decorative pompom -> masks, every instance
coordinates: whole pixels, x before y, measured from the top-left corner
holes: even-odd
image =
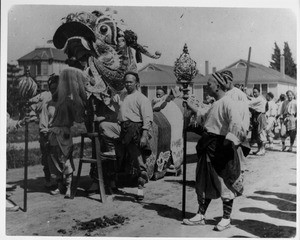
[[[19,94],[24,98],[29,98],[27,99],[34,97],[37,93],[37,91],[38,87],[36,82],[30,77],[22,77],[19,82],[18,86]]]

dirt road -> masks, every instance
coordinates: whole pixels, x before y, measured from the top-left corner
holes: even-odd
[[[98,200],[100,195],[95,195],[89,198],[85,196],[84,191],[78,191],[74,200],[65,200],[62,195],[52,197],[43,187],[43,173],[40,165],[29,168],[29,175],[28,211],[6,212],[6,234],[10,236],[105,236],[122,237],[213,237],[217,238],[232,237],[249,237],[288,238],[296,236],[296,206],[297,174],[296,153],[279,152],[280,147],[277,143],[275,151],[269,151],[264,157],[249,156],[245,165],[246,169],[245,190],[244,195],[235,200],[232,216],[232,227],[222,232],[213,231],[214,226],[222,215],[221,199],[212,201],[207,211],[207,226],[185,226],[181,224],[182,220],[181,204],[182,200],[182,176],[169,176],[157,181],[152,181],[146,185],[144,202],[140,203],[134,201],[135,188],[122,188],[120,193],[109,196],[107,204],[103,204]],[[187,201],[186,216],[190,218],[197,209],[197,199],[194,191],[195,167],[194,143],[189,143],[188,148],[187,183]],[[23,169],[16,169],[7,171],[7,182],[18,185],[10,198],[22,207],[23,203]],[[89,225],[90,231],[82,229],[80,223],[103,217],[111,218],[116,214],[127,218],[124,223],[101,228]],[[88,187],[90,180],[88,176],[89,165],[83,167],[83,176],[78,186],[82,189]]]

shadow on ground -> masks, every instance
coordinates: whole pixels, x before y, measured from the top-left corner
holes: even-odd
[[[283,226],[278,226],[273,224],[260,221],[256,220],[232,220],[232,225],[251,234],[261,238],[288,238],[295,237],[296,233],[296,229],[295,227]]]
[[[159,216],[166,218],[174,219],[178,221],[182,221],[182,210],[180,209],[175,208],[165,204],[161,204],[149,202],[143,202],[142,204],[143,208],[147,209],[148,210],[153,210],[157,212]],[[185,217],[186,218],[192,218],[195,214],[196,213],[186,212]],[[209,225],[215,225],[217,221],[213,220],[208,220],[205,222]]]
[[[295,194],[283,193],[272,192],[266,191],[256,191],[253,193],[263,195],[273,195],[279,198],[289,201],[296,202],[296,196]]]
[[[276,206],[279,210],[284,211],[296,211],[296,204],[289,201],[284,200],[280,199],[272,198],[268,198],[253,196],[251,196],[247,198],[249,198],[255,200],[267,202]]]
[[[240,211],[243,212],[252,213],[259,214],[257,213],[265,214],[272,218],[283,219],[281,220],[291,221],[295,222],[296,220],[296,213],[284,212],[273,210],[266,210],[261,208],[253,207],[250,207],[246,208],[241,208]]]
[[[45,182],[44,177],[38,177],[34,179],[27,179],[27,191],[28,193],[33,192],[49,193],[49,189],[48,189],[44,186]],[[24,189],[24,180],[19,180],[21,181],[9,182],[7,183],[9,184],[16,185],[23,189]]]
[[[186,186],[188,187],[195,188],[195,184],[196,184],[194,180],[187,180],[186,182]],[[166,179],[163,181],[173,183],[177,183],[182,185],[183,184],[183,180],[179,179],[181,180],[176,180]]]
[[[284,220],[289,221],[296,222],[296,194],[281,193],[265,191],[256,191],[255,194],[276,196],[273,198],[269,197],[253,196],[248,196],[247,198],[259,201],[267,202],[277,207],[278,211],[276,210],[268,210],[256,207],[241,208],[240,211],[242,212],[253,213],[257,214],[258,213],[265,214],[270,217]]]

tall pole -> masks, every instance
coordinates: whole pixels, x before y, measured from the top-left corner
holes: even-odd
[[[25,128],[25,144],[24,169],[24,200],[23,202],[24,204],[23,209],[25,213],[27,210],[27,191],[28,167],[28,123],[29,121],[27,117],[28,117],[29,108],[28,105],[28,101],[26,104]]]
[[[187,162],[186,158],[187,146],[187,130],[186,132],[187,124],[187,115],[188,115],[187,111],[188,111],[186,102],[183,102],[184,111],[183,118],[183,179],[182,199],[182,218],[186,218],[185,217],[186,210],[185,212],[186,206],[186,168]],[[187,100],[188,96],[188,84],[186,83],[182,83],[183,87],[183,99],[186,100]]]
[[[251,51],[251,47],[249,47],[248,59],[247,64],[246,75],[245,79],[245,83],[244,87],[248,88],[247,87],[249,73],[250,63]]]
[[[186,163],[186,153],[187,141],[186,124],[187,120],[185,114],[186,116],[187,107],[185,103],[184,106],[184,121],[183,138],[183,144],[184,142],[183,149],[183,183],[182,200],[182,216],[183,220],[185,218],[186,200]]]
[[[189,90],[188,87],[192,83],[192,79],[199,73],[196,67],[196,62],[190,58],[188,51],[187,44],[184,44],[183,52],[180,56],[175,62],[174,71],[178,84],[182,85],[183,100],[187,100],[189,96],[188,95]],[[187,137],[186,129],[188,122],[188,114],[187,103],[183,102],[184,111],[183,114],[183,177],[182,200],[182,217],[185,218],[186,198],[186,166],[187,162],[186,159]]]
[[[19,77],[18,90],[20,95],[24,98],[25,106],[25,143],[24,164],[24,183],[23,181],[24,189],[24,202],[23,211],[26,212],[27,210],[27,186],[28,180],[27,182],[28,176],[28,126],[30,119],[29,121],[30,105],[29,100],[34,96],[37,94],[38,87],[36,82],[30,76],[30,68],[27,67],[24,75],[20,78]]]

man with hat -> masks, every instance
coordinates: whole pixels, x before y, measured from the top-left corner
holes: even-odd
[[[184,219],[183,223],[187,225],[205,225],[205,213],[212,199],[216,199],[221,197],[223,204],[223,216],[220,222],[215,226],[215,230],[220,231],[224,230],[230,227],[230,217],[232,209],[233,201],[235,197],[241,195],[243,190],[241,169],[237,151],[238,146],[243,142],[246,136],[242,126],[241,114],[236,107],[236,103],[226,93],[228,86],[228,75],[217,72],[209,77],[207,85],[209,94],[215,98],[216,100],[208,111],[200,106],[197,110],[197,115],[204,120],[204,131],[196,147],[197,153],[199,159],[197,164],[196,173],[196,186],[195,186],[199,207],[196,215],[189,219]],[[188,98],[187,103],[190,108],[196,110]]]

